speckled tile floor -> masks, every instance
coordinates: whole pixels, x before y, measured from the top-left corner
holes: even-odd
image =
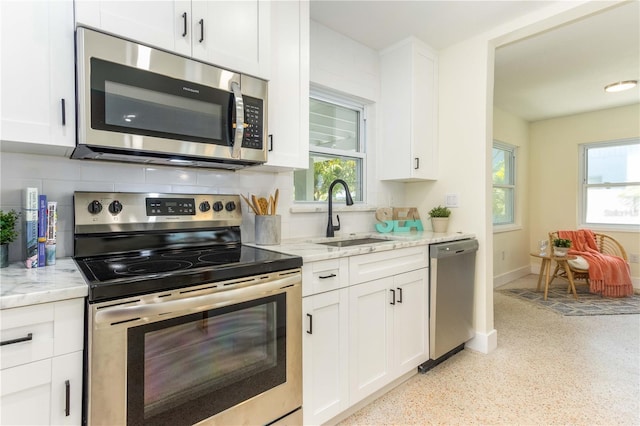
[[[495,326],[498,332],[498,349],[487,355],[465,350],[425,374],[417,375],[340,423],[340,426],[359,425],[640,425],[640,315],[591,316],[567,317],[535,306],[526,302],[494,292]],[[537,275],[530,275],[501,287],[535,287]]]

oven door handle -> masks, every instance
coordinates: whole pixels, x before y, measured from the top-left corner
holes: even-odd
[[[189,311],[198,312],[235,303],[249,299],[265,296],[275,291],[301,283],[300,274],[291,276],[259,284],[218,292],[201,296],[190,297],[177,300],[163,301],[158,298],[158,303],[130,306],[116,306],[98,311],[93,319],[96,324],[111,324],[124,322],[166,314],[173,312],[182,312]]]

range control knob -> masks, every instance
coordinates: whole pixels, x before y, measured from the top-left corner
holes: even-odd
[[[211,206],[209,202],[207,201],[202,201],[199,206],[199,210],[202,212],[206,212],[210,210],[211,208]]]
[[[118,200],[114,200],[114,201],[110,203],[108,208],[109,212],[113,214],[117,214],[121,212],[123,208],[122,204]]]
[[[88,204],[88,212],[95,215],[101,212],[103,207],[101,203],[97,200],[93,200],[92,202]]]
[[[226,203],[225,208],[226,210],[230,212],[236,209],[236,205],[234,201],[230,201]]]
[[[216,201],[213,205],[213,209],[216,213],[217,212],[221,211],[224,207],[222,202],[218,201]]]

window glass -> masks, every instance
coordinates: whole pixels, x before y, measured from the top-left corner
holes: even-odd
[[[493,193],[493,224],[497,225],[515,224],[515,147],[499,142],[494,142],[493,150],[492,169]]]
[[[366,157],[364,148],[365,144],[364,131],[364,106],[348,98],[320,92],[314,91],[310,98],[309,133],[309,168],[305,170],[295,170],[294,175],[294,192],[296,201],[322,202],[327,200],[329,187],[335,179],[343,179],[347,184],[354,201],[364,201],[364,181]],[[337,200],[345,200],[344,188],[339,185],[334,188],[333,198]]]
[[[640,160],[640,142],[636,140],[581,145],[584,161],[581,166],[581,182],[583,182],[581,206],[583,220],[584,224],[613,225],[640,225]]]

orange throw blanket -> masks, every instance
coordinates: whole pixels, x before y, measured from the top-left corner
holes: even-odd
[[[572,241],[571,248],[569,254],[582,256],[589,263],[589,276],[590,292],[600,294],[605,297],[625,297],[633,294],[633,287],[631,279],[629,266],[621,257],[610,255],[601,254],[597,248],[595,236],[591,230],[582,229],[574,231],[558,231],[558,236]]]

